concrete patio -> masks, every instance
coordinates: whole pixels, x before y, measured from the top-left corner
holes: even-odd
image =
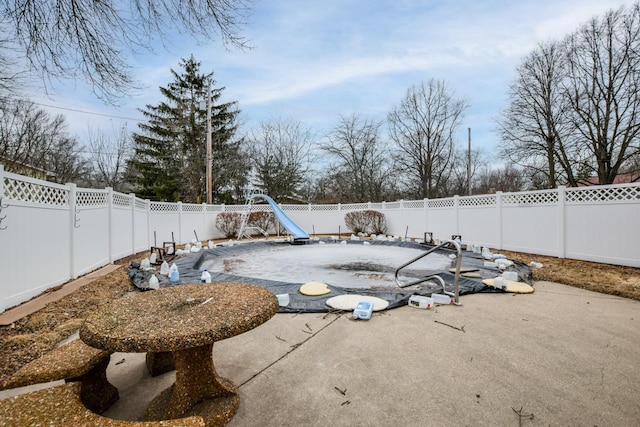
[[[477,294],[462,296],[463,307],[443,306],[428,310],[405,307],[377,313],[369,321],[353,320],[349,314],[278,314],[268,322],[251,331],[215,344],[213,356],[218,373],[239,385],[240,408],[228,426],[450,426],[549,426],[635,426],[640,418],[640,302],[591,292],[550,282],[536,282],[534,295]],[[174,372],[151,378],[147,372],[143,354],[114,353],[108,372],[109,380],[120,389],[120,399],[104,415],[108,417],[133,420],[141,417],[146,406],[156,394],[174,381]],[[2,391],[1,398],[26,390]]]

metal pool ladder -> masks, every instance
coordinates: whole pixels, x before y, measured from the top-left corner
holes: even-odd
[[[395,272],[395,281],[398,287],[402,288],[433,280],[434,279],[438,281],[442,286],[444,294],[454,297],[454,304],[459,306],[462,305],[459,300],[459,281],[462,258],[462,252],[460,244],[454,240],[448,240],[434,247],[397,268]],[[454,282],[454,293],[446,291],[444,280],[438,275],[432,275],[424,277],[409,283],[402,283],[398,277],[400,271],[410,265],[427,256],[437,250],[450,244],[456,248],[457,255],[456,260],[456,268]]]

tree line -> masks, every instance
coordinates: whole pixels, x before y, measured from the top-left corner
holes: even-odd
[[[9,172],[25,165],[45,170],[58,182],[74,181],[83,186],[108,186],[154,200],[200,203],[206,200],[206,162],[212,164],[211,190],[214,203],[241,203],[248,187],[261,190],[277,200],[322,203],[359,202],[444,197],[460,194],[551,188],[565,184],[574,186],[586,183],[610,184],[621,173],[640,180],[639,105],[640,5],[620,9],[593,18],[562,40],[542,42],[522,61],[509,88],[509,105],[496,120],[500,156],[505,165],[496,169],[480,150],[469,152],[453,137],[463,124],[469,104],[443,80],[430,79],[409,87],[402,99],[390,109],[384,120],[375,120],[356,113],[338,116],[333,130],[321,136],[293,118],[274,117],[247,131],[239,120],[240,110],[238,102],[219,102],[225,87],[217,87],[212,72],[202,72],[200,63],[193,56],[181,59],[177,69],[171,69],[172,81],[159,89],[160,101],[140,109],[144,119],[135,130],[119,129],[108,135],[100,130],[92,133],[85,148],[66,132],[63,115],[53,117],[29,102],[12,97],[0,107],[0,158]],[[207,156],[207,98],[211,107],[211,155]],[[471,167],[472,189],[468,189],[467,168]],[[236,43],[243,39],[234,33]]]

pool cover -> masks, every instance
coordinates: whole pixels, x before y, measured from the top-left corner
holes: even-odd
[[[442,293],[442,285],[428,282],[403,288],[392,286],[383,288],[375,287],[366,289],[360,288],[347,288],[327,284],[331,291],[328,295],[312,297],[299,294],[299,288],[303,283],[278,281],[237,275],[209,270],[213,282],[228,282],[249,283],[269,289],[275,294],[289,294],[290,302],[288,306],[280,308],[279,312],[327,312],[333,310],[325,304],[326,300],[337,295],[351,294],[370,295],[389,301],[388,309],[406,305],[412,295],[429,296],[433,293]],[[279,245],[292,245],[288,242],[263,241],[238,244],[231,246],[203,249],[198,252],[177,257],[173,261],[179,269],[180,281],[173,283],[156,271],[156,275],[162,288],[200,281],[203,265],[212,258],[235,256]],[[496,267],[485,267],[485,260],[478,254],[467,251],[462,251],[462,268],[475,268],[482,278],[473,278],[459,277],[459,295],[483,292],[504,292],[482,284],[482,279],[494,278],[501,273]],[[149,279],[154,271],[140,271],[138,263],[131,263],[128,273],[134,285],[141,290],[146,290]],[[528,265],[513,259],[514,264],[506,270],[518,272],[519,280],[532,284],[532,275]],[[428,250],[433,247],[413,242],[387,241],[366,241],[372,245],[396,246],[424,250]],[[454,274],[447,271],[437,273],[445,282],[447,291],[454,292]],[[446,255],[455,254],[454,250],[442,248],[435,252]],[[357,244],[362,245],[363,241],[347,240],[347,244]],[[311,240],[304,244],[319,244],[319,240]],[[326,243],[336,245],[338,243]]]

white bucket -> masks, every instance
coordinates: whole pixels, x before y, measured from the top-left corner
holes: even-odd
[[[276,296],[278,300],[279,306],[285,307],[283,306],[288,306],[290,302],[289,294],[278,294]]]

